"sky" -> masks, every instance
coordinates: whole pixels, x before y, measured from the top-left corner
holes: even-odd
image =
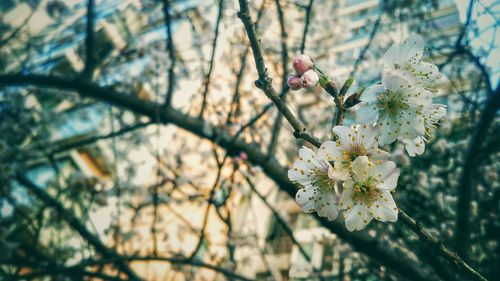
[[[477,27],[478,32],[476,33],[473,28],[469,29],[468,34],[475,52],[490,69],[490,80],[494,88],[498,84],[500,77],[500,36],[499,32],[500,24],[500,1],[496,0],[482,0],[480,1],[474,1],[471,17],[472,21]],[[466,19],[469,0],[455,0],[460,14],[460,20],[465,23]],[[487,55],[482,52],[485,51]]]

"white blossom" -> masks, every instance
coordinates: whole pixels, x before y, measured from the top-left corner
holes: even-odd
[[[299,152],[300,159],[295,161],[291,169],[288,170],[288,176],[291,181],[302,186],[296,195],[296,200],[299,206],[307,213],[317,212],[319,216],[326,217],[330,220],[334,220],[338,216],[338,211],[336,193],[336,178],[332,175],[333,168],[328,161],[321,156],[310,149],[303,147]]]
[[[343,183],[343,192],[339,206],[341,210],[346,210],[344,214],[346,227],[350,231],[363,229],[373,218],[383,222],[389,221],[394,223],[397,219],[398,210],[390,192],[396,188],[399,172],[394,162],[390,161],[378,161],[372,162],[365,156],[361,156],[352,161],[352,178]]]
[[[424,46],[424,42],[421,36],[417,35],[412,35],[404,40],[401,46],[394,45],[389,48],[383,57],[382,78],[383,79],[387,76],[396,75],[405,79],[410,83],[416,86],[420,86],[431,91],[437,91],[437,87],[440,82],[446,78],[439,71],[437,66],[429,62],[424,61],[422,58]]]
[[[337,137],[336,141],[327,141],[322,144],[318,152],[322,157],[328,161],[333,161],[335,166],[332,173],[335,173],[337,178],[344,180],[349,177],[351,163],[359,156],[367,156],[371,159],[376,160],[385,160],[389,158],[390,154],[378,148],[375,128],[371,125],[358,125],[353,127],[339,126],[335,126],[332,131]]]
[[[432,93],[420,87],[413,86],[406,80],[400,76],[394,75],[390,75],[382,79],[382,84],[373,85],[367,88],[361,95],[359,108],[356,114],[357,121],[362,124],[370,124],[377,123],[380,130],[380,135],[378,139],[379,144],[383,145],[391,143],[398,139],[404,144],[409,155],[413,156],[424,153],[426,137],[430,136],[437,123],[446,115],[446,106],[432,103]]]

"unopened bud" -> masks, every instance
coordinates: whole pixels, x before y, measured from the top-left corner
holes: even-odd
[[[294,91],[297,90],[299,90],[301,87],[301,77],[298,75],[297,75],[293,74],[295,75],[290,75],[288,78],[287,83],[290,89]]]
[[[308,70],[302,75],[301,86],[304,88],[309,88],[313,87],[318,83],[319,79],[319,77],[317,73],[313,70]]]
[[[360,95],[359,93],[355,93],[353,94],[347,98],[345,102],[344,101],[344,106],[345,108],[349,108],[354,106],[359,103],[360,103]]]
[[[243,152],[242,151],[239,155],[239,158],[244,161],[248,159],[248,157],[247,153]]]
[[[314,64],[311,58],[307,55],[302,54],[295,57],[295,58],[293,62],[293,66],[295,70],[298,74],[303,74],[307,71],[313,69],[314,65]]]

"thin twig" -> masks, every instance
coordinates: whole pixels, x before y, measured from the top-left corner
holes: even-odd
[[[262,89],[267,96],[274,102],[278,109],[287,119],[295,130],[294,136],[302,138],[314,145],[314,146],[319,147],[320,145],[319,141],[313,136],[307,132],[299,120],[296,119],[276,93],[271,84],[271,79],[267,74],[267,70],[265,66],[263,55],[260,46],[260,42],[257,38],[254,30],[249,12],[248,4],[246,0],[239,0],[240,6],[240,11],[238,12],[238,16],[242,21],[245,27],[254,55],[257,70],[259,74],[259,78],[255,83],[258,88]],[[461,266],[464,270],[472,269],[469,265],[464,262]],[[342,89],[338,95],[339,97],[347,91],[347,89]],[[342,115],[335,119],[340,125],[342,117]],[[416,232],[415,229],[411,229],[421,237],[422,233]],[[336,105],[342,104],[344,100],[340,100]],[[450,256],[444,255],[443,257],[450,260]],[[298,135],[302,132],[306,133],[303,135]],[[312,142],[308,139],[312,137]],[[464,268],[464,264],[468,266]],[[348,85],[344,85],[344,88]]]
[[[259,77],[259,79],[255,81],[255,85],[265,93],[268,98],[272,101],[294,129],[295,130],[294,135],[297,138],[301,138],[309,142],[318,147],[322,144],[320,142],[317,138],[307,131],[306,127],[296,118],[283,101],[272,86],[271,79],[268,75],[264,60],[258,39],[254,29],[253,23],[250,16],[247,2],[243,0],[240,0],[240,11],[238,12],[238,16],[244,24],[251,46]]]
[[[245,71],[247,63],[247,56],[251,46],[246,46],[246,47],[240,58],[240,69],[236,77],[236,82],[234,88],[234,93],[231,102],[228,115],[226,119],[228,123],[232,123],[233,114],[236,118],[238,112],[240,96],[240,87]],[[259,23],[264,14],[265,9],[266,5],[266,1],[262,1],[262,3],[257,13],[257,18],[254,24],[257,31],[258,29]]]
[[[291,197],[295,196],[297,189],[287,177],[285,168],[280,165],[274,157],[270,158],[258,149],[242,141],[235,139],[226,132],[218,129],[203,121],[171,108],[161,108],[160,116],[162,123],[171,123],[202,138],[210,140],[226,150],[231,155],[236,155],[244,151],[248,156],[248,161],[255,165],[259,165],[267,176],[275,181],[277,185]],[[110,103],[115,106],[120,107],[155,120],[157,104],[149,101],[142,100],[131,94],[115,92],[112,88],[98,86],[82,81],[65,79],[53,76],[13,74],[11,75],[0,75],[0,84],[7,86],[20,85],[27,85],[77,91],[80,95]],[[376,241],[367,237],[362,233],[351,233],[338,223],[331,222],[318,216],[314,216],[321,224],[347,242],[356,250],[363,253],[408,279],[415,280],[425,280],[429,279],[421,269],[412,263],[407,255],[391,251]]]
[[[205,231],[208,221],[210,209],[213,203],[216,188],[219,184],[221,177],[222,168],[227,158],[225,157],[220,161],[217,153],[216,148],[213,148],[213,152],[217,163],[218,168],[216,178],[210,190],[209,196],[201,230],[198,242],[188,259],[193,260],[201,247],[204,241],[205,237]]]
[[[297,239],[296,239],[292,229],[290,227],[286,221],[272,205],[268,201],[265,196],[260,193],[255,186],[251,180],[247,175],[244,175],[246,181],[252,190],[271,211],[277,222],[281,225],[283,229],[290,238],[293,244],[295,244],[299,250],[301,254],[306,260],[307,262],[311,263],[311,257],[305,250]],[[312,264],[313,270],[316,274],[320,274],[321,271]],[[322,276],[318,275],[319,280],[323,280]]]
[[[310,18],[313,4],[314,0],[310,0],[308,6],[306,7],[305,20],[301,43],[300,52],[302,55],[305,51],[306,47],[306,42],[308,30],[310,22]]]
[[[487,279],[485,278],[466,263],[457,253],[453,252],[448,249],[434,236],[423,227],[421,223],[417,221],[412,218],[405,212],[401,209],[399,209],[399,218],[414,232],[418,235],[421,241],[429,245],[429,248],[437,252],[444,257],[453,264],[460,270],[468,274],[470,278],[473,278],[473,280],[487,281]]]
[[[204,90],[202,94],[203,99],[201,109],[199,114],[199,118],[203,118],[203,116],[207,103],[207,97],[209,90],[212,72],[214,65],[214,60],[217,47],[217,43],[219,35],[219,28],[223,17],[224,5],[224,0],[219,0],[219,4],[217,17],[213,40],[212,45],[212,49],[208,71],[205,77]]]
[[[87,11],[86,35],[85,46],[86,59],[85,63],[85,67],[83,73],[84,79],[91,79],[94,71],[96,61],[94,48],[95,46],[95,35],[94,31],[95,27],[95,0],[88,0]]]
[[[469,248],[470,232],[470,214],[473,189],[473,180],[479,165],[478,153],[482,148],[482,144],[488,134],[489,128],[493,123],[497,111],[500,107],[500,83],[492,95],[489,96],[480,118],[479,122],[475,128],[474,134],[470,141],[469,145],[462,169],[462,173],[460,179],[460,184],[458,192],[458,202],[456,208],[455,248],[460,255],[466,257]]]
[[[288,58],[287,35],[285,25],[285,17],[279,0],[275,0],[280,28],[281,34],[281,48],[282,78],[281,93],[280,95],[283,101],[286,102],[286,95],[288,91],[287,79],[288,75]],[[268,149],[268,155],[273,155],[277,144],[282,126],[282,114],[278,111],[273,127],[271,140]]]
[[[379,29],[381,21],[383,14],[381,11],[377,19],[374,24],[370,34],[368,43],[364,46],[354,64],[353,70],[351,72],[349,76],[353,76],[358,69],[359,66],[364,59],[364,58],[372,43]],[[384,1],[380,2],[383,3],[383,2]]]
[[[167,49],[169,57],[169,61],[170,65],[168,71],[168,87],[164,104],[166,107],[170,107],[173,94],[175,87],[175,72],[176,58],[175,47],[172,34],[172,26],[170,12],[171,7],[170,6],[170,0],[163,0],[163,11],[165,19],[167,38],[166,42],[167,44]]]
[[[58,214],[64,220],[90,244],[101,254],[105,257],[111,258],[120,256],[113,249],[109,248],[96,236],[91,233],[79,220],[74,213],[67,209],[60,203],[46,192],[30,181],[26,176],[21,173],[18,173],[16,178],[19,182],[21,184],[34,194],[47,205],[54,209]],[[128,275],[131,280],[142,280],[125,262],[117,262],[116,265],[120,270]]]
[[[0,40],[0,47],[2,47],[6,44],[11,40],[16,37],[19,32],[24,28],[25,28],[28,23],[31,19],[35,11],[36,10],[32,10],[30,13],[19,27],[18,27],[3,39]]]

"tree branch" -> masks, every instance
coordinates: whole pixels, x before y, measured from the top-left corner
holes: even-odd
[[[273,214],[276,220],[282,227],[286,233],[292,241],[292,243],[296,245],[300,252],[307,262],[311,263],[311,258],[310,256],[295,237],[292,230],[289,226],[285,220],[268,201],[257,189],[253,183],[248,176],[244,175],[246,181],[254,193],[258,196]],[[311,264],[315,273],[319,274],[322,272],[317,268]],[[325,279],[318,275],[318,279],[323,280]]]
[[[306,128],[293,114],[288,108],[285,103],[276,92],[272,85],[272,79],[268,76],[262,52],[255,31],[253,23],[250,16],[247,2],[243,0],[240,0],[240,11],[238,12],[238,16],[244,24],[251,46],[259,77],[255,82],[256,87],[262,90],[271,101],[272,101],[294,129],[295,130],[294,135],[297,138],[301,138],[319,147],[321,144],[318,139],[308,132]]]
[[[230,156],[238,155],[242,151],[248,155],[248,161],[261,167],[266,175],[276,183],[279,187],[293,198],[297,190],[287,177],[286,169],[280,165],[274,157],[270,158],[258,149],[240,140],[233,138],[224,130],[211,126],[199,119],[191,117],[177,110],[170,108],[162,108],[159,112],[160,121],[164,123],[171,123],[202,138],[210,140],[226,150]],[[77,80],[68,80],[50,76],[14,74],[16,75],[0,75],[0,84],[13,86],[25,84],[70,90],[76,91],[83,96],[107,102],[113,105],[127,109],[142,115],[147,116],[153,120],[157,120],[157,104],[153,102],[142,100],[132,95],[114,92],[110,87],[101,87],[85,82]],[[416,267],[411,259],[403,254],[390,251],[375,239],[371,238],[364,232],[351,233],[339,222],[331,222],[315,215],[319,222],[327,229],[336,234],[358,251],[365,254],[380,263],[390,268],[402,276],[412,280],[430,280],[420,268]]]
[[[105,257],[110,258],[117,257],[120,255],[112,249],[103,244],[101,240],[90,232],[79,220],[74,213],[69,210],[65,209],[63,205],[43,190],[30,181],[26,176],[21,173],[18,173],[16,178],[18,181],[47,205],[54,209],[60,216],[65,221],[87,241],[96,249],[96,251]],[[126,263],[122,262],[116,263],[117,268],[129,276],[130,280],[142,280]]]
[[[297,121],[282,101],[277,95],[271,84],[271,80],[267,73],[259,41],[257,38],[254,30],[249,12],[248,4],[246,0],[239,0],[240,9],[238,16],[242,21],[244,25],[252,48],[257,69],[259,76],[259,80],[256,81],[256,86],[262,89],[266,94],[275,104],[285,117],[287,116],[291,117],[287,119],[296,131],[294,134],[295,136],[297,129],[291,121]],[[346,110],[343,107],[343,96],[352,82],[352,80],[347,80],[339,94],[333,96],[336,100],[338,115],[335,121],[336,124],[341,124],[343,117],[342,112]],[[318,148],[320,144],[315,137],[311,135],[313,142],[306,140]],[[422,237],[423,232],[415,232]],[[444,258],[450,259],[450,256],[444,255]],[[326,219],[320,217],[320,221]],[[466,265],[470,268],[465,262],[462,266]],[[467,266],[463,269],[467,270]]]
[[[94,32],[95,28],[95,0],[88,0],[87,11],[86,35],[85,46],[86,57],[85,66],[83,73],[85,79],[91,80],[94,71],[96,59],[95,58],[94,45],[95,47],[95,36]]]
[[[202,94],[203,99],[201,109],[199,114],[199,118],[203,118],[203,116],[207,103],[207,95],[208,95],[211,76],[214,64],[214,60],[217,46],[217,42],[219,34],[219,29],[223,16],[224,4],[224,0],[219,0],[218,12],[212,45],[212,49],[208,71],[205,77],[204,90]]]
[[[414,232],[418,235],[421,241],[428,244],[430,249],[431,249],[438,253],[446,259],[457,267],[457,269],[465,273],[474,280],[486,281],[488,279],[485,278],[471,267],[456,253],[448,249],[434,236],[423,227],[421,223],[417,221],[412,218],[401,209],[399,209],[399,218]]]
[[[353,70],[351,72],[349,76],[353,76],[358,69],[358,68],[360,64],[363,60],[373,41],[377,33],[380,26],[381,21],[383,14],[382,10],[374,24],[370,34],[368,43],[364,46],[354,64]],[[381,4],[382,5],[384,1],[382,1]]]
[[[165,19],[166,31],[167,39],[166,43],[170,62],[170,66],[168,70],[168,87],[164,104],[165,107],[170,107],[173,94],[175,87],[175,71],[176,59],[175,46],[173,41],[172,30],[171,18],[170,13],[170,0],[163,0],[163,11]]]
[[[462,169],[462,173],[460,179],[460,184],[458,192],[458,201],[456,209],[455,248],[459,255],[466,257],[469,249],[470,231],[470,214],[473,189],[473,181],[481,159],[477,157],[482,148],[482,145],[494,120],[497,111],[500,107],[500,83],[494,92],[489,96],[473,135],[470,141],[469,146]]]
[[[281,96],[284,103],[286,99],[286,95],[288,91],[287,79],[288,75],[288,58],[287,35],[285,25],[285,20],[283,11],[279,0],[275,0],[278,15],[278,19],[280,27],[281,35],[281,45],[282,67],[282,79],[281,92],[280,96]],[[274,153],[280,133],[282,126],[282,114],[278,111],[273,128],[271,140],[268,149],[268,154],[271,155]]]
[[[308,6],[306,7],[305,20],[303,33],[301,42],[300,53],[302,54],[305,52],[307,35],[310,22],[310,18],[313,4],[314,0],[310,0]]]
[[[234,273],[233,271],[222,268],[222,267],[206,263],[202,261],[197,260],[193,260],[187,259],[183,257],[160,257],[138,256],[118,256],[113,258],[98,260],[93,260],[85,261],[81,264],[86,266],[93,265],[100,265],[104,264],[117,262],[122,261],[122,262],[145,261],[155,261],[168,262],[170,263],[187,265],[197,267],[201,267],[209,269],[223,274],[231,280],[253,281],[253,280],[238,274]]]

